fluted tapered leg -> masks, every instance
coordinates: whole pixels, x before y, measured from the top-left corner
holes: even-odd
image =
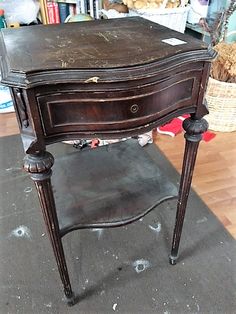
[[[183,127],[186,132],[185,135],[186,142],[183,162],[179,193],[176,217],[173,237],[171,254],[170,255],[169,260],[172,265],[176,264],[176,260],[177,260],[180,241],[182,230],[185,214],[192,179],[199,143],[202,138],[202,133],[206,131],[208,127],[208,122],[204,119],[197,119],[189,118],[183,121]]]
[[[64,290],[65,295],[68,301],[68,303],[73,304],[74,300],[74,295],[71,286],[67,267],[62,243],[60,234],[58,221],[56,211],[54,198],[51,183],[51,178],[52,172],[51,168],[54,162],[54,157],[48,152],[44,151],[34,155],[27,155],[24,160],[24,169],[29,172],[31,177],[35,184],[38,193],[39,199],[48,233],[53,249],[57,264],[60,276],[63,284]]]

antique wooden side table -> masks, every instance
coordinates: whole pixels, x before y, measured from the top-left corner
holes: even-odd
[[[171,265],[176,262],[184,217],[198,146],[204,132],[207,128],[207,123],[202,117],[208,113],[204,100],[204,95],[209,73],[210,62],[216,54],[202,42],[141,18],[140,17],[44,26],[35,26],[3,30],[0,37],[0,45],[2,84],[10,87],[26,156],[24,160],[24,168],[35,182],[43,214],[68,302],[72,305],[75,299],[71,286],[61,238],[70,231],[81,228],[108,227],[120,226],[134,221],[143,216],[161,202],[172,197],[173,188],[153,162],[147,158],[142,149],[129,141],[111,145],[107,148],[99,148],[92,151],[76,152],[63,161],[55,162],[52,176],[53,156],[45,150],[47,145],[67,139],[96,138],[120,138],[133,136],[150,130],[183,113],[189,113],[190,117],[183,122],[186,142],[177,206],[177,211],[171,253],[169,258]],[[99,171],[101,164],[105,164],[103,171]]]

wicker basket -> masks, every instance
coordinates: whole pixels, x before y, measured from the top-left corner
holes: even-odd
[[[209,124],[209,129],[216,131],[229,132],[236,131],[236,83],[229,83],[223,82],[213,79],[210,76],[206,94],[206,98],[208,105],[210,114],[205,117]]]

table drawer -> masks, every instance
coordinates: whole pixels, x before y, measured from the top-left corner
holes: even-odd
[[[37,99],[45,135],[50,135],[59,133],[91,131],[97,132],[119,129],[135,128],[139,126],[152,122],[165,115],[179,108],[183,108],[192,104],[192,100],[198,89],[198,81],[195,76],[170,84],[172,82],[165,82],[165,84],[155,84],[151,86],[136,88],[132,93],[123,91],[95,91],[91,93],[75,91],[51,92],[46,95],[38,96]]]

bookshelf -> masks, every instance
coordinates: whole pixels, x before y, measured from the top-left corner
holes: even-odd
[[[102,6],[102,0],[54,0],[52,1],[48,0],[39,0],[40,6],[40,12],[41,20],[43,24],[55,24],[67,22],[70,17],[80,14],[84,14],[90,16],[94,19],[99,19],[100,17]]]
[[[79,1],[75,0],[57,0],[58,4],[59,2],[64,3],[75,4]]]

